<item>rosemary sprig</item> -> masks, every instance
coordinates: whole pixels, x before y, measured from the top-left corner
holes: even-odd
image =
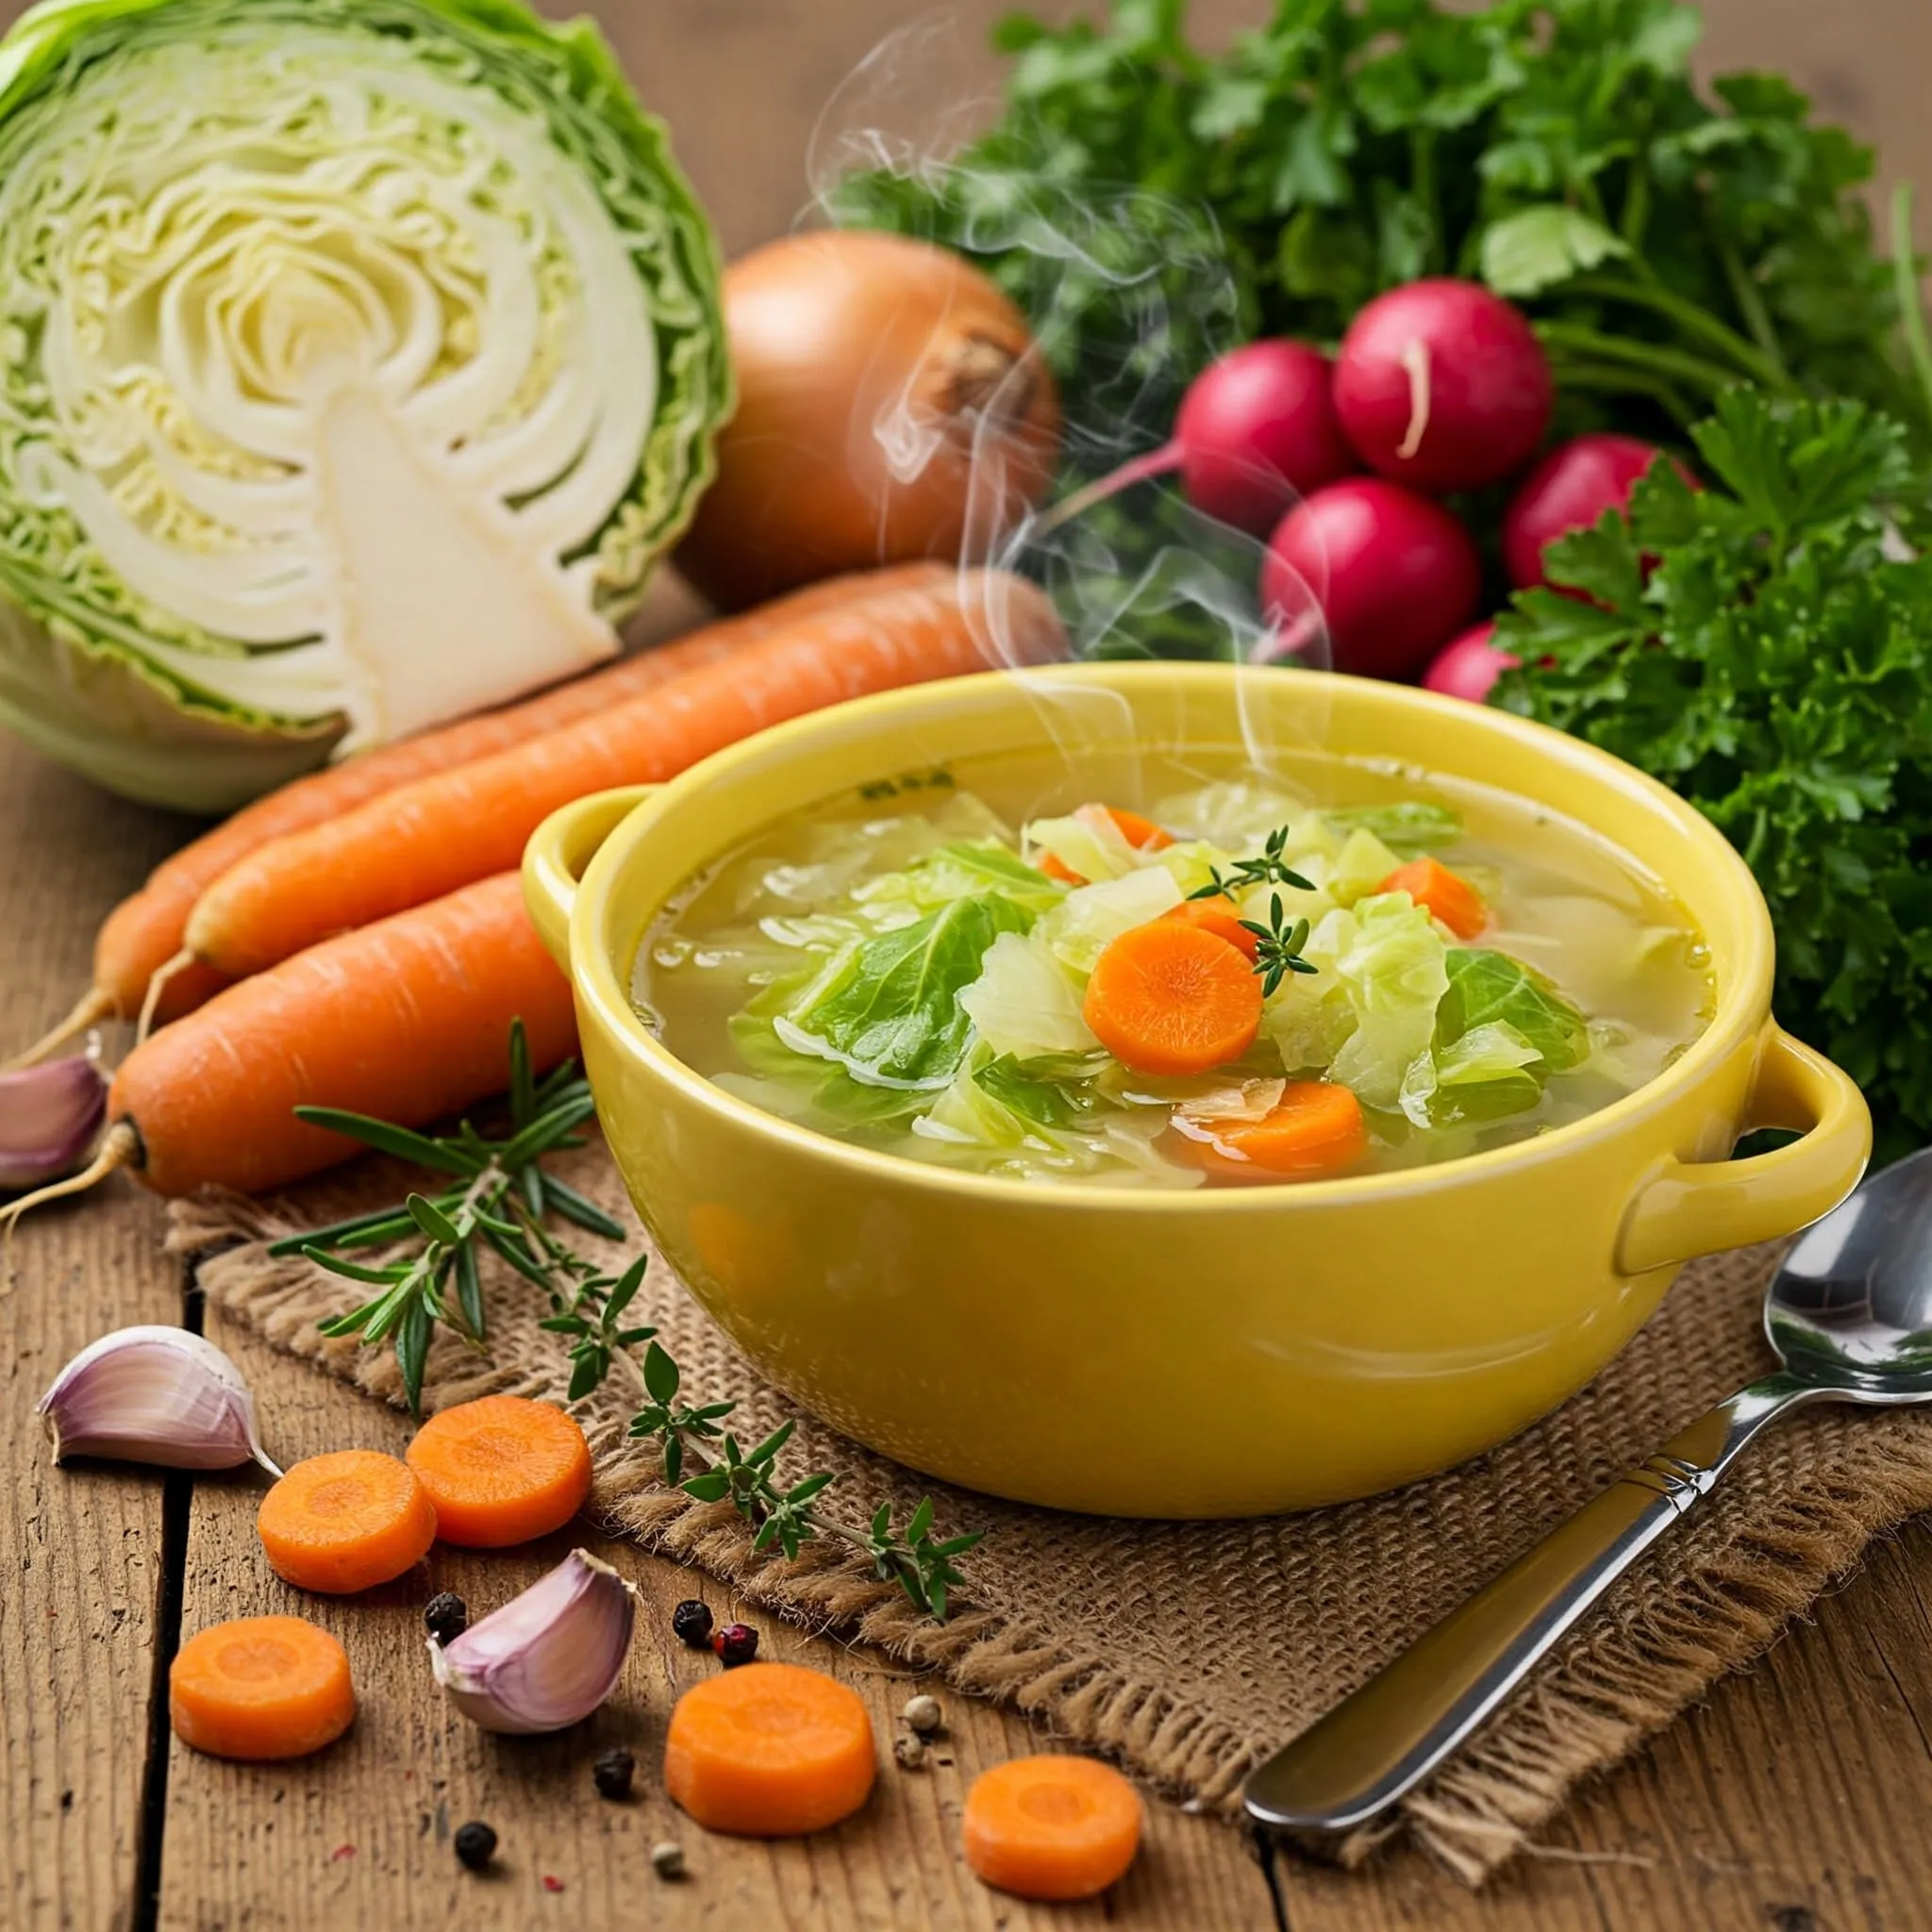
[[[392,1342],[411,1413],[419,1411],[424,1370],[434,1327],[441,1322],[479,1350],[488,1339],[477,1262],[480,1248],[488,1246],[550,1295],[554,1314],[583,1322],[572,1393],[586,1393],[603,1378],[625,1331],[605,1319],[608,1301],[621,1281],[557,1239],[542,1223],[551,1214],[609,1239],[623,1239],[623,1225],[540,1169],[542,1157],[583,1143],[578,1130],[595,1110],[589,1088],[573,1062],[558,1067],[540,1082],[533,1077],[523,1025],[513,1021],[509,1040],[509,1132],[491,1139],[465,1119],[448,1135],[432,1136],[352,1112],[328,1108],[298,1107],[297,1117],[452,1178],[452,1185],[432,1195],[411,1191],[402,1203],[273,1243],[271,1254],[299,1253],[330,1272],[379,1291],[358,1307],[320,1324],[329,1336],[358,1335],[366,1345]],[[377,1266],[349,1258],[354,1250],[394,1250]]]
[[[627,1324],[625,1319],[645,1278],[647,1257],[613,1275],[561,1240],[548,1223],[565,1222],[613,1241],[625,1235],[623,1225],[541,1166],[543,1157],[582,1143],[581,1127],[595,1108],[574,1062],[535,1080],[521,1022],[512,1022],[509,1049],[508,1133],[491,1139],[464,1121],[450,1134],[436,1137],[337,1108],[300,1108],[299,1117],[449,1177],[448,1187],[272,1243],[271,1255],[301,1254],[328,1271],[379,1291],[358,1307],[319,1324],[329,1336],[358,1335],[366,1346],[392,1342],[411,1413],[420,1409],[424,1368],[435,1325],[441,1322],[479,1350],[487,1341],[478,1257],[486,1247],[548,1296],[551,1312],[539,1325],[571,1341],[568,1400],[581,1400],[604,1383],[620,1358],[638,1371],[646,1401],[630,1422],[630,1436],[660,1441],[666,1479],[702,1502],[729,1500],[757,1530],[754,1546],[795,1558],[805,1542],[831,1536],[864,1551],[880,1579],[897,1583],[915,1606],[942,1622],[950,1591],[963,1579],[954,1561],[981,1541],[984,1531],[935,1541],[930,1500],[923,1500],[901,1530],[885,1504],[861,1529],[824,1514],[818,1500],[836,1479],[828,1471],[781,1485],[776,1463],[794,1428],[790,1422],[746,1454],[723,1425],[737,1403],[680,1401],[681,1373],[650,1326]],[[351,1258],[371,1248],[391,1251],[378,1266]]]
[[[1291,827],[1283,825],[1269,833],[1260,857],[1238,858],[1226,874],[1210,864],[1210,881],[1188,895],[1191,899],[1205,899],[1219,896],[1230,896],[1260,885],[1273,884],[1308,891],[1316,890],[1311,882],[1286,863],[1283,855]]]
[[[632,1419],[629,1434],[661,1442],[666,1477],[702,1503],[728,1501],[755,1530],[754,1550],[775,1546],[792,1560],[806,1542],[832,1536],[866,1553],[879,1579],[897,1584],[914,1606],[939,1621],[944,1620],[949,1591],[963,1579],[954,1560],[982,1541],[984,1530],[936,1541],[932,1536],[933,1507],[929,1497],[922,1500],[902,1530],[893,1524],[891,1504],[882,1504],[862,1529],[825,1513],[819,1499],[836,1479],[834,1472],[816,1472],[794,1483],[781,1478],[777,1462],[794,1429],[790,1420],[747,1452],[722,1424],[737,1406],[730,1402],[695,1406],[680,1402],[681,1374],[674,1359],[654,1340],[646,1351],[643,1373],[651,1402]],[[683,1476],[687,1461],[697,1464],[698,1474]]]
[[[1272,996],[1287,974],[1314,974],[1319,969],[1302,955],[1310,932],[1310,923],[1305,916],[1286,924],[1282,899],[1278,891],[1271,894],[1270,918],[1268,924],[1243,919],[1239,923],[1257,940],[1254,970],[1263,977],[1263,998]]]

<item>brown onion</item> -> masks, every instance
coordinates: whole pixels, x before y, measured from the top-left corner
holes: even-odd
[[[924,558],[981,561],[1047,487],[1058,453],[1060,420],[1057,390],[1020,311],[984,275],[956,255],[924,242],[868,231],[806,233],[770,243],[737,262],[725,275],[725,311],[739,393],[738,413],[717,439],[718,474],[676,558],[682,571],[715,604],[733,609],[838,572]]]

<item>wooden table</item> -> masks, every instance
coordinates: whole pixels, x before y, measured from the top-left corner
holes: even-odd
[[[131,1322],[200,1322],[176,1263],[160,1254],[160,1204],[121,1182],[85,1202],[35,1216],[15,1238],[13,1289],[0,1308],[0,1541],[12,1579],[0,1589],[0,1924],[36,1927],[279,1927],[595,1926],[634,1923],[724,1931],[1117,1924],[1201,1932],[1270,1924],[1262,1880],[1240,1837],[1156,1803],[1146,1855],[1105,1905],[1058,1912],[1031,1909],[981,1890],[957,1857],[958,1804],[976,1769],[1041,1742],[1020,1719],[948,1695],[951,1734],[924,1774],[887,1773],[861,1820],[813,1841],[765,1846],[703,1838],[661,1798],[653,1769],[672,1695],[706,1669],[670,1638],[670,1607],[691,1593],[732,1608],[720,1587],[625,1545],[597,1545],[644,1590],[643,1630],[620,1694],[591,1724],[558,1740],[491,1740],[451,1714],[429,1682],[420,1612],[431,1587],[493,1604],[535,1578],[569,1543],[482,1558],[437,1550],[432,1577],[346,1604],[300,1596],[269,1574],[252,1529],[260,1485],[246,1475],[198,1480],[102,1465],[55,1470],[31,1408],[63,1360],[101,1332]],[[1284,1875],[1295,1932],[1426,1926],[1569,1932],[1569,1928],[1922,1927],[1932,1897],[1932,1531],[1914,1525],[1752,1675],[1731,1680],[1642,1759],[1591,1790],[1531,1856],[1475,1898],[1411,1855],[1362,1877],[1295,1864]],[[183,832],[178,822],[114,801],[0,738],[0,1042],[25,1040],[83,984],[96,920]],[[280,1609],[318,1616],[342,1635],[357,1662],[363,1712],[349,1738],[321,1758],[278,1769],[220,1764],[174,1745],[165,1724],[164,1672],[178,1637],[222,1618]],[[401,1449],[405,1421],[210,1316],[208,1330],[242,1363],[283,1460],[350,1445]],[[864,1692],[885,1735],[910,1687],[872,1657],[766,1625],[767,1651],[832,1669]],[[619,1740],[639,1754],[641,1797],[616,1807],[592,1795],[590,1760]],[[489,1819],[503,1837],[498,1872],[477,1880],[456,1865],[450,1833],[468,1817]],[[674,1888],[651,1875],[649,1845],[669,1836],[685,1844],[692,1875]]]
[[[297,1599],[267,1573],[252,1532],[257,1483],[51,1464],[31,1407],[64,1358],[101,1332],[127,1323],[203,1320],[160,1243],[160,1207],[125,1183],[23,1229],[0,1324],[0,1540],[12,1579],[0,1589],[0,1924],[36,1927],[596,1926],[900,1928],[1116,1924],[1199,1932],[1272,1923],[1257,1867],[1234,1832],[1157,1803],[1145,1856],[1104,1903],[1049,1913],[987,1892],[957,1857],[959,1800],[979,1767],[1042,1741],[1020,1719],[949,1696],[950,1733],[924,1774],[887,1773],[862,1818],[814,1841],[766,1846],[704,1839],[658,1792],[654,1765],[671,1696],[703,1669],[669,1637],[669,1607],[690,1593],[733,1608],[720,1587],[622,1545],[605,1549],[644,1591],[643,1631],[619,1695],[588,1727],[558,1740],[491,1740],[452,1717],[431,1687],[422,1649],[422,1583],[341,1607]],[[1644,1757],[1586,1792],[1537,1851],[1475,1897],[1408,1854],[1358,1877],[1295,1863],[1283,1875],[1295,1932],[1391,1928],[1900,1928],[1932,1924],[1932,1532],[1913,1525],[1753,1674],[1728,1682]],[[782,226],[803,197],[801,154],[816,108],[855,58],[909,10],[891,0],[611,0],[602,8],[648,97],[669,108],[691,168],[734,248]],[[82,986],[97,919],[187,828],[111,799],[0,740],[0,1044],[35,1034]],[[350,1738],[321,1758],[278,1770],[223,1765],[175,1747],[165,1725],[165,1668],[180,1635],[225,1616],[296,1607],[342,1630],[358,1661],[364,1707]],[[1932,143],[1918,107],[1929,34],[1920,0],[1843,0],[1829,18],[1797,0],[1731,0],[1711,9],[1725,54],[1811,75],[1838,113],[1898,125],[1904,153]],[[285,1458],[353,1444],[399,1448],[404,1422],[209,1317],[209,1332],[244,1365]],[[766,1627],[767,1652],[831,1669],[862,1690],[885,1732],[909,1688],[890,1667],[829,1641]],[[494,1603],[541,1572],[567,1544],[485,1561],[439,1550],[433,1584]],[[620,1807],[593,1796],[590,1759],[618,1740],[639,1753],[641,1796]],[[495,1824],[503,1849],[488,1878],[460,1870],[448,1840],[472,1816]],[[683,1842],[691,1875],[675,1886],[655,1879],[646,1854],[663,1837]],[[1222,0],[1200,10],[1223,27],[1260,8]],[[969,41],[996,0],[961,7]]]

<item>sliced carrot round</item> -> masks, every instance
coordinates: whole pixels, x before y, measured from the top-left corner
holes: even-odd
[[[1122,933],[1103,949],[1091,976],[1082,1008],[1087,1024],[1110,1053],[1130,1070],[1154,1076],[1203,1073],[1241,1058],[1258,1032],[1263,1002],[1261,984],[1244,953],[1208,929],[1162,917]]]
[[[221,1623],[199,1632],[183,1643],[170,1668],[170,1715],[175,1734],[194,1749],[222,1757],[250,1760],[286,1759],[320,1750],[343,1733],[354,1720],[356,1703],[347,1657],[336,1638],[298,1616],[262,1616]]]
[[[665,1787],[671,1797],[706,1829],[753,1837],[794,1836],[824,1829],[848,1817],[864,1804],[876,1774],[874,1736],[866,1706],[854,1690],[819,1672],[785,1663],[755,1663],[708,1678],[681,1695],[674,1708],[665,1739]]]
[[[434,1507],[436,1533],[445,1543],[491,1549],[523,1543],[560,1528],[581,1508],[591,1492],[591,1457],[580,1424],[557,1404],[496,1394],[441,1410],[423,1424],[405,1454]]]
[[[1187,1138],[1190,1155],[1211,1172],[1243,1179],[1338,1172],[1355,1164],[1367,1150],[1368,1136],[1359,1101],[1347,1086],[1329,1082],[1289,1082],[1276,1105],[1258,1120],[1175,1121],[1176,1128]]]
[[[1174,841],[1171,834],[1155,822],[1139,813],[1124,808],[1102,806],[1096,808],[1104,811],[1129,844],[1141,851],[1158,851],[1172,846]]]
[[[1468,881],[1432,858],[1424,857],[1399,867],[1381,882],[1379,892],[1407,892],[1417,906],[1422,907],[1460,940],[1471,940],[1481,934],[1490,921],[1486,903]]]
[[[1123,808],[1096,805],[1078,808],[1075,815],[1096,811],[1104,813],[1131,846],[1141,851],[1158,851],[1173,845],[1174,841],[1165,829],[1141,814]],[[1076,887],[1088,883],[1086,879],[1049,852],[1041,858],[1040,868],[1046,875],[1061,883]]]
[[[974,1780],[966,1799],[963,1820],[964,1850],[969,1866],[986,1883],[1023,1897],[1040,1900],[1073,1900],[1095,1896],[1123,1876],[1137,1853],[1142,1824],[1141,1807],[1131,1784],[1113,1769],[1087,1757],[1048,1754],[1019,1758],[990,1769]]]
[[[1234,903],[1224,895],[1220,893],[1208,898],[1190,898],[1160,916],[1169,921],[1192,926],[1208,931],[1234,945],[1252,962],[1257,956],[1259,938],[1244,924]]]
[[[398,1458],[374,1451],[353,1450],[323,1455],[294,1464],[268,1491],[258,1509],[258,1530],[272,1567],[288,1582],[326,1594],[356,1592],[395,1578],[412,1568],[426,1553],[436,1534],[436,1515],[426,1493],[410,1470]]]

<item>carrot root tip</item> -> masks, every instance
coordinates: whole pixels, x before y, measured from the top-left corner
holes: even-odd
[[[131,1121],[120,1121],[109,1129],[89,1165],[72,1176],[27,1193],[0,1208],[0,1228],[8,1238],[20,1218],[27,1211],[51,1201],[86,1191],[119,1169],[140,1164],[141,1140]]]
[[[152,1029],[160,1000],[169,982],[196,962],[196,954],[184,947],[157,969],[149,979],[137,1020],[135,1043],[137,1047],[146,1041]]]
[[[58,1024],[22,1052],[0,1063],[0,1071],[11,1071],[35,1066],[89,1028],[115,1015],[117,1008],[113,995],[101,987],[93,987]]]

